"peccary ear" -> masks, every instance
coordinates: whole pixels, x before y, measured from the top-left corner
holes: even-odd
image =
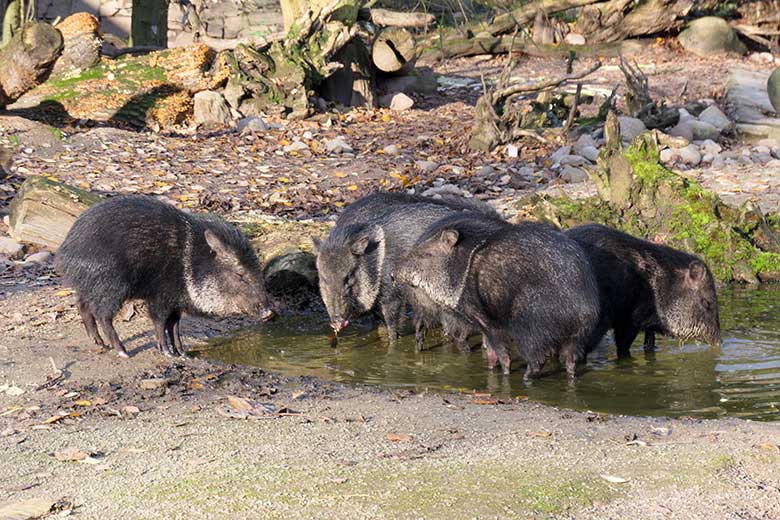
[[[313,249],[313,253],[318,256],[319,256],[322,242],[320,238],[312,236],[313,237],[310,237]]]
[[[209,246],[215,253],[218,257],[226,257],[231,255],[230,251],[214,232],[207,229],[204,233],[204,237],[206,241]]]
[[[368,247],[370,240],[370,236],[361,236],[353,242],[350,248],[352,253],[357,256],[364,255]]]
[[[691,261],[685,274],[686,283],[694,287],[698,287],[703,284],[706,276],[706,267],[701,261],[697,260]]]
[[[450,250],[454,248],[459,238],[459,232],[454,229],[447,229],[441,232],[440,241]]]

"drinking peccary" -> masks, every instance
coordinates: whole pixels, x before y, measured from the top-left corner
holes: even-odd
[[[589,256],[600,287],[602,306],[602,317],[592,342],[594,347],[609,329],[613,329],[618,353],[621,357],[629,353],[631,345],[640,331],[645,331],[645,349],[653,349],[656,332],[684,339],[700,339],[713,344],[721,343],[716,291],[713,276],[705,263],[693,255],[662,245],[643,240],[606,226],[591,224],[568,229],[565,233],[580,244]]]
[[[595,277],[585,253],[577,243],[551,227],[536,223],[509,224],[468,214],[454,214],[439,220],[425,231],[394,273],[397,280],[423,290],[430,298],[478,327],[485,338],[491,369],[499,361],[505,374],[510,372],[509,344],[514,343],[527,360],[526,379],[538,375],[548,357],[554,354],[565,364],[568,376],[573,379],[577,362],[584,358],[585,349],[599,318],[599,295]]]
[[[325,240],[312,239],[317,257],[317,265],[320,277],[320,288],[333,328],[337,333],[347,325],[349,320],[372,310],[378,310],[383,317],[391,343],[396,339],[408,304],[412,304],[418,350],[422,347],[424,328],[438,322],[444,323],[444,332],[453,337],[460,348],[467,348],[466,339],[473,328],[450,313],[441,314],[442,309],[424,295],[397,285],[390,280],[390,274],[399,259],[403,258],[427,226],[454,211],[479,212],[489,218],[501,219],[497,213],[486,204],[458,197],[445,197],[437,199],[405,194],[381,192],[365,196],[349,206],[337,220],[335,228]]]
[[[76,292],[79,310],[88,334],[98,346],[106,348],[97,328],[97,322],[120,357],[129,357],[113,326],[113,319],[125,301],[133,299],[144,299],[154,326],[158,349],[166,355],[183,355],[184,351],[179,332],[179,322],[183,312],[200,314],[259,313],[265,318],[271,317],[260,262],[246,237],[235,227],[211,216],[187,214],[170,205],[145,196],[130,196],[110,199],[93,206],[77,219],[57,253],[56,264],[59,271]]]

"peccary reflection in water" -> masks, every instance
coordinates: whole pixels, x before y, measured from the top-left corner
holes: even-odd
[[[575,378],[576,363],[584,359],[588,344],[599,319],[599,295],[597,283],[586,254],[578,244],[562,233],[546,225],[535,223],[510,224],[472,214],[455,214],[439,220],[425,231],[397,267],[395,277],[399,282],[421,289],[431,299],[480,329],[485,339],[491,369],[498,360],[506,374],[510,371],[509,349],[514,344],[527,361],[526,378],[538,376],[548,357],[555,356],[566,365],[568,378]]]
[[[597,343],[609,329],[613,329],[618,355],[625,356],[629,354],[631,345],[640,331],[645,331],[645,349],[654,349],[655,333],[673,336],[684,340],[697,339],[713,344],[719,344],[721,339],[716,290],[713,276],[706,264],[696,257],[670,247],[640,239],[606,226],[592,224],[572,228],[565,233],[580,244],[587,252],[597,277],[600,286],[602,317],[592,340]]]
[[[426,328],[442,322],[445,333],[453,337],[461,349],[468,349],[467,337],[474,327],[415,288],[401,286],[392,282],[390,276],[398,262],[410,252],[418,238],[428,226],[442,218],[455,213],[482,214],[483,218],[501,220],[494,209],[483,203],[458,197],[435,199],[405,194],[380,192],[363,197],[348,207],[337,220],[335,228],[325,240],[313,239],[320,279],[320,291],[328,312],[333,329],[337,333],[356,317],[376,310],[384,320],[391,343],[398,337],[408,306],[412,305],[418,350],[422,348]]]
[[[238,229],[215,217],[187,214],[170,205],[145,196],[130,196],[110,199],[93,206],[77,219],[58,252],[56,263],[58,270],[77,293],[78,307],[88,335],[102,348],[105,344],[98,330],[98,323],[119,356],[129,357],[113,325],[113,319],[125,301],[133,299],[144,300],[154,325],[158,349],[168,356],[183,355],[184,351],[178,328],[182,313],[217,314],[244,313],[270,317],[269,303],[264,284],[260,263],[250,243]]]

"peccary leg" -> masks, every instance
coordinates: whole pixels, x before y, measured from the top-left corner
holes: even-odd
[[[578,359],[577,352],[577,347],[576,343],[567,343],[560,349],[558,358],[559,362],[564,363],[566,368],[567,376],[570,382],[573,382],[576,377],[576,367]]]
[[[89,304],[83,301],[78,302],[79,311],[87,333],[97,346],[101,348],[106,349],[105,343],[99,333],[95,317],[92,313],[89,307]]]
[[[483,339],[484,344],[487,350],[487,354],[489,366],[492,370],[495,366],[497,360],[500,364],[505,375],[509,375],[511,368],[511,358],[507,349],[508,342],[502,337],[493,335],[489,336],[485,335]]]
[[[168,318],[165,326],[172,352],[178,356],[183,356],[185,352],[180,336],[179,325],[181,317],[180,313],[174,311]]]
[[[123,358],[128,358],[130,357],[120,339],[113,325],[113,317],[98,317],[97,320],[104,333],[105,333],[111,346],[116,350],[118,355]]]
[[[651,330],[646,330],[644,336],[644,347],[645,351],[655,351],[655,332]]]
[[[399,298],[389,298],[381,301],[381,309],[387,331],[389,341],[391,346],[395,344],[399,336],[399,331],[403,323],[404,302]]]
[[[630,349],[639,332],[638,328],[632,325],[621,325],[615,327],[614,332],[618,357],[630,357]]]
[[[170,342],[166,332],[166,322],[157,319],[153,319],[158,351],[169,357],[174,357],[175,355],[171,348]]]
[[[415,348],[417,352],[421,352],[424,348],[424,345],[426,333],[426,326],[424,320],[419,318],[415,317]]]

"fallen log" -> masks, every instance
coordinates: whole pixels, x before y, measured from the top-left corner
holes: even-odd
[[[684,24],[694,5],[694,0],[648,0],[637,4],[634,0],[611,0],[606,2],[596,3],[583,8],[577,20],[578,31],[585,37],[587,42],[609,42],[622,40],[627,38],[643,36],[666,32],[678,28]]]
[[[15,34],[6,46],[0,48],[0,111],[16,100],[26,92],[44,81],[52,71],[53,65],[63,50],[63,39],[59,31],[45,22],[31,22],[23,27],[21,31]]]
[[[10,234],[16,241],[36,244],[55,249],[63,242],[70,228],[80,214],[93,204],[102,199],[98,195],[42,177],[34,176],[27,178],[12,201],[10,207]]]
[[[377,25],[385,27],[424,28],[432,27],[435,23],[435,19],[434,14],[413,12],[403,12],[393,11],[386,9],[364,8],[360,8],[358,15],[358,19],[364,21],[369,21]]]

